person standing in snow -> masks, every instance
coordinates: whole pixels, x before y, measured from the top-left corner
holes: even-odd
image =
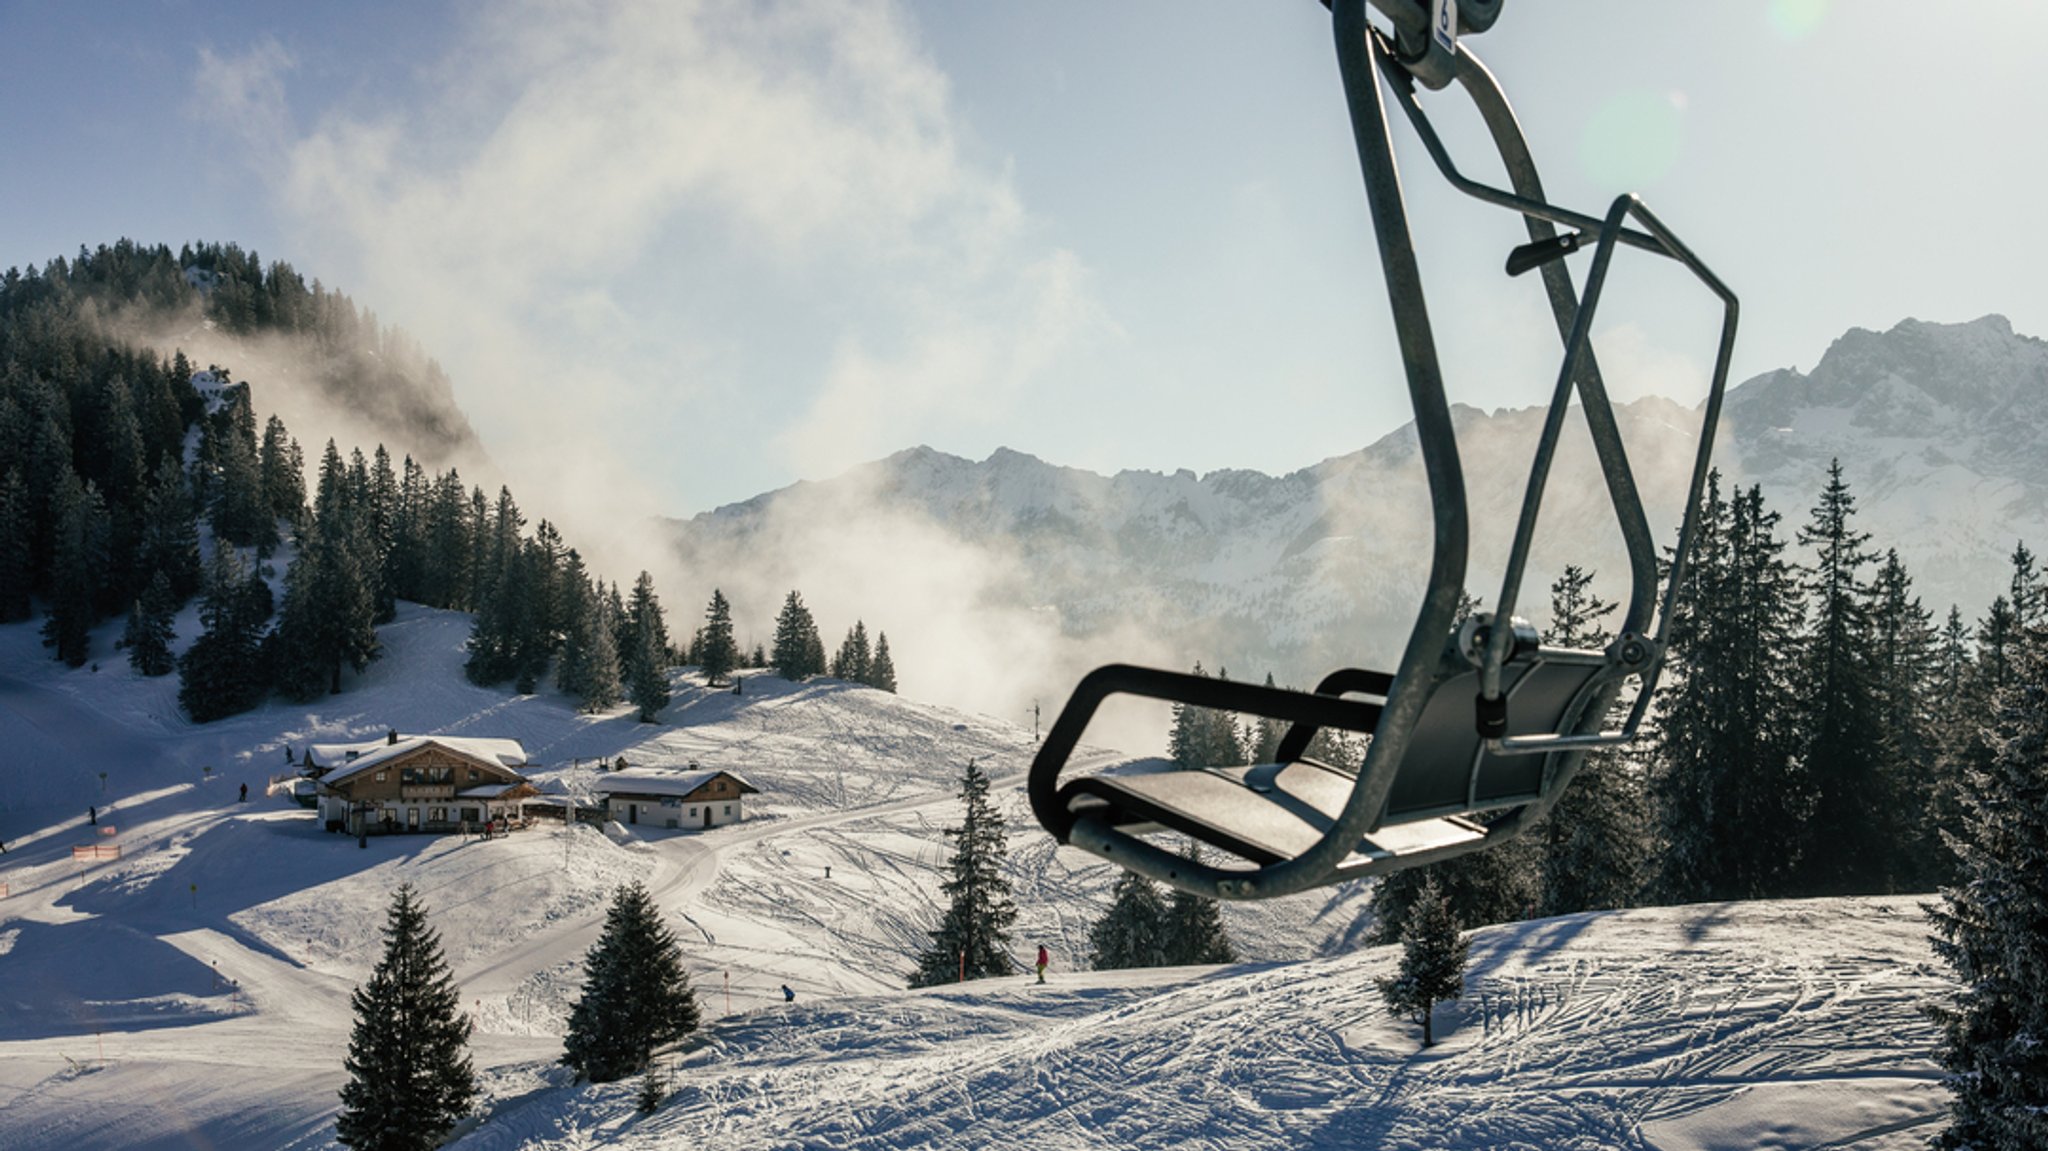
[[[97,820],[96,805],[89,805],[89,825],[96,826]]]
[[[793,1003],[795,998],[795,991],[785,983],[780,989],[784,996],[786,1003]]]
[[[247,798],[248,787],[246,783],[241,783],[239,789],[238,802],[246,802]]]
[[[1045,945],[1041,944],[1038,949],[1036,966],[1037,970],[1037,981],[1040,985],[1045,983],[1045,973],[1049,963],[1049,952]]]

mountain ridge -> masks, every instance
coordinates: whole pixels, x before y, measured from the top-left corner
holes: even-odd
[[[979,462],[918,444],[823,481],[807,481],[667,524],[686,566],[707,566],[745,587],[763,566],[809,592],[845,574],[846,528],[846,520],[908,519],[997,568],[991,595],[1057,618],[1062,636],[1082,639],[1131,621],[1160,641],[1149,654],[1183,666],[1199,658],[1306,681],[1330,667],[1393,657],[1423,592],[1433,534],[1412,422],[1360,448],[1275,476],[1246,469],[1092,472],[1001,447]],[[1786,368],[1760,374],[1729,390],[1715,458],[1725,489],[1760,484],[1789,541],[1822,487],[1829,463],[1840,458],[1875,549],[1897,548],[1927,609],[1940,615],[1952,603],[1975,619],[2002,588],[2014,541],[2048,536],[2048,342],[2014,332],[2002,315],[1957,324],[1905,320],[1883,332],[1854,328],[1835,341],[1809,374]],[[1626,594],[1626,556],[1582,422],[1568,419],[1517,612],[1542,622],[1548,582],[1568,563],[1595,569],[1608,599]],[[1473,541],[1467,588],[1493,603],[1543,408],[1452,408],[1465,466]],[[1615,407],[1658,542],[1672,541],[1697,440],[1700,408],[1653,396]],[[742,546],[774,539],[794,548],[765,565]],[[806,528],[822,532],[835,543],[801,541]]]

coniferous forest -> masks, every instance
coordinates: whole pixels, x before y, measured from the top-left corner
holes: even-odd
[[[117,316],[188,314],[234,336],[288,335],[317,350],[322,386],[399,417],[431,443],[459,441],[469,429],[431,402],[447,382],[410,342],[341,295],[235,246],[144,247],[126,241],[0,277],[0,623],[40,618],[45,645],[73,668],[125,656],[142,675],[180,674],[180,704],[198,722],[247,711],[274,694],[299,702],[343,690],[345,670],[361,672],[380,654],[376,626],[392,620],[399,600],[475,613],[465,672],[474,682],[532,693],[552,670],[557,687],[592,712],[630,701],[649,722],[669,703],[667,669],[694,654],[672,645],[651,576],[642,571],[629,593],[597,576],[547,519],[529,526],[509,488],[491,497],[450,469],[328,441],[313,460],[276,414],[259,422],[250,384],[235,382],[231,369],[129,345]],[[871,652],[858,622],[836,670],[891,691],[895,675],[885,636]],[[714,681],[738,665],[728,602],[716,591],[700,641]],[[794,679],[827,671],[815,624],[794,591],[802,651],[783,668]],[[114,650],[94,650],[92,629],[115,616],[128,621]],[[198,635],[177,636],[176,615],[197,597]]]
[[[1446,898],[1461,928],[1539,916],[1658,903],[1935,891],[1958,875],[1950,839],[1964,829],[1970,781],[1990,769],[2000,744],[1986,724],[2048,623],[2038,562],[2022,540],[2013,547],[2008,588],[1971,621],[1958,606],[1938,617],[1920,601],[1900,557],[1856,528],[1854,496],[1837,463],[1800,525],[1789,529],[1759,487],[1727,491],[1718,472],[1709,481],[1694,559],[1682,578],[1665,673],[1645,736],[1629,749],[1590,754],[1550,816],[1529,834],[1500,848],[1390,875],[1375,888],[1371,943],[1400,941],[1419,892],[1430,884]],[[1254,763],[1270,759],[1278,732],[1197,707],[1176,706],[1166,753],[1182,766]],[[1550,587],[1548,643],[1598,650],[1608,642],[1607,619],[1616,609],[1592,590],[1594,573],[1571,566]],[[1332,763],[1357,763],[1362,747],[1325,747],[1311,753]]]

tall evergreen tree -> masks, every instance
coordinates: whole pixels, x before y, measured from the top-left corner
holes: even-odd
[[[271,516],[297,526],[303,519],[306,501],[302,454],[280,417],[274,414],[267,419],[259,451],[259,470],[264,501]]]
[[[480,598],[466,649],[465,675],[473,682],[482,685],[498,684],[519,674],[522,632],[532,625],[534,582],[522,534],[524,520],[508,488],[501,487],[492,516],[488,593]],[[399,563],[394,559],[390,562],[395,570]],[[401,486],[400,506],[404,499]]]
[[[211,470],[210,490],[212,521],[216,535],[238,546],[267,549],[277,542],[275,522],[264,487],[254,417],[246,384],[223,389],[224,407],[206,423],[201,446],[201,462]]]
[[[1540,844],[1542,867],[1537,913],[1543,916],[1633,906],[1642,887],[1641,869],[1649,844],[1645,797],[1639,773],[1621,753],[1611,750],[1588,753],[1562,796],[1531,836]],[[1603,650],[1612,639],[1604,621],[1618,608],[1592,591],[1592,571],[1570,564],[1551,586],[1551,628],[1545,639],[1554,646],[1582,650]]]
[[[594,1082],[612,1082],[646,1068],[656,1048],[685,1036],[699,1026],[700,1009],[682,962],[680,947],[646,889],[637,881],[615,890],[600,937],[586,955],[584,993],[573,1006],[564,1043],[563,1063]]]
[[[1464,929],[1528,918],[1536,910],[1541,893],[1542,859],[1539,841],[1529,836],[1520,836],[1488,850],[1390,873],[1375,886],[1369,905],[1374,917],[1365,939],[1369,945],[1383,945],[1401,940],[1409,929],[1423,891],[1433,888],[1448,901],[1454,920]]]
[[[1415,910],[1401,936],[1403,951],[1397,975],[1377,981],[1379,989],[1390,1010],[1417,1019],[1423,1027],[1423,1047],[1433,1046],[1433,1010],[1437,1003],[1462,997],[1469,941],[1461,936],[1448,899],[1431,884],[1426,884],[1416,893]]]
[[[81,483],[74,473],[67,472],[54,503],[55,526],[51,598],[43,634],[44,644],[55,649],[56,658],[73,667],[83,666],[89,657],[90,629],[97,618],[96,598],[108,571],[110,523],[106,505],[91,481]]]
[[[715,686],[734,670],[738,662],[739,654],[734,638],[730,604],[719,589],[715,589],[705,613],[705,623],[693,656],[704,674],[707,684]]]
[[[929,986],[1004,975],[1013,969],[1005,948],[1017,913],[1010,896],[1010,884],[1001,871],[1006,852],[1006,821],[989,798],[989,779],[970,758],[963,774],[960,794],[966,808],[961,826],[945,829],[956,845],[947,880],[940,887],[950,903],[939,927],[931,931],[932,943],[920,956],[911,986]]]
[[[249,710],[260,703],[271,687],[263,633],[274,603],[260,573],[246,568],[233,547],[217,546],[199,614],[203,629],[180,661],[180,704],[195,722],[204,722]]]
[[[778,675],[792,683],[826,671],[822,643],[814,618],[797,591],[791,590],[777,619],[771,663]]]
[[[864,682],[869,686],[893,694],[898,690],[897,677],[886,633],[878,632],[868,675]]]
[[[1940,745],[1935,732],[1934,694],[1940,659],[1939,640],[1928,613],[1912,593],[1912,581],[1895,550],[1889,550],[1872,583],[1868,613],[1869,627],[1868,652],[1876,705],[1871,718],[1877,761],[1874,770],[1893,806],[1885,821],[1891,829],[1882,881],[1887,890],[1930,890],[1946,878],[1948,854],[1940,843],[1937,819],[1941,804]]]
[[[1935,1141],[1939,1147],[2016,1149],[2048,1146],[2048,990],[2048,956],[2043,925],[2048,923],[2048,661],[2038,643],[2018,651],[2020,671],[1998,694],[1984,740],[1994,751],[1985,762],[1966,764],[1960,783],[1962,817],[1949,839],[1957,857],[1958,877],[1927,910],[1935,928],[1934,951],[1956,974],[1959,986],[1928,1009],[1942,1033],[1937,1057],[1948,1072],[1951,1124]]]
[[[1165,964],[1174,966],[1236,962],[1237,955],[1222,921],[1218,900],[1175,889],[1167,901],[1162,921]],[[1182,854],[1192,861],[1199,861],[1199,850],[1191,842]]]
[[[1118,970],[1162,966],[1168,962],[1167,907],[1155,883],[1142,875],[1128,871],[1120,873],[1114,885],[1111,905],[1090,930],[1091,964],[1096,970]]]
[[[574,600],[568,577],[563,569],[565,548],[559,533],[549,521],[541,519],[527,545],[525,570],[531,609],[515,633],[516,690],[522,694],[532,694],[562,644]]]
[[[1175,703],[1172,709],[1172,722],[1168,739],[1168,755],[1181,768],[1238,766],[1248,762],[1234,718],[1230,713],[1184,703]],[[1193,666],[1193,675],[1207,675],[1199,661]],[[1220,674],[1220,678],[1227,679],[1227,671]]]
[[[2009,592],[2016,624],[2023,631],[2030,631],[2048,623],[2048,604],[2044,604],[2042,578],[2034,557],[2022,540],[2016,544],[2010,560],[2013,569],[2009,587]]]
[[[342,1107],[336,1122],[336,1140],[356,1151],[430,1151],[469,1110],[478,1092],[466,1045],[473,1024],[459,1011],[460,993],[441,951],[438,934],[426,923],[426,911],[407,884],[395,894],[384,931],[385,950],[369,981],[354,990],[351,1000],[356,1016],[345,1066],[350,1078],[341,1091]]]
[[[556,678],[559,689],[577,699],[581,710],[589,712],[603,711],[618,704],[621,694],[619,663],[610,622],[607,598],[594,587],[578,552],[569,549],[563,573],[567,625],[562,644],[562,662]]]
[[[206,577],[199,544],[197,514],[182,467],[175,458],[166,458],[159,466],[146,496],[136,564],[140,572],[165,574],[175,604],[182,605],[203,586]]]
[[[1830,894],[1866,893],[1885,890],[1885,870],[1897,832],[1891,821],[1898,805],[1879,766],[1877,692],[1870,663],[1870,629],[1862,570],[1871,560],[1867,534],[1850,528],[1855,504],[1837,459],[1830,466],[1828,483],[1797,539],[1816,553],[1805,584],[1814,615],[1798,678],[1803,687],[1798,722],[1804,738],[1803,763],[1813,796],[1802,866],[1804,890]]]
[[[0,623],[26,619],[31,614],[31,596],[34,578],[32,539],[33,523],[28,506],[27,490],[18,468],[10,466],[0,476]]]
[[[855,625],[848,632],[832,662],[829,673],[832,677],[850,682],[866,683],[870,675],[873,655],[863,621],[857,620]]]
[[[351,480],[332,439],[323,456],[317,504],[300,549],[287,573],[285,600],[277,634],[278,686],[286,695],[301,702],[340,691],[344,664],[359,673],[381,653],[375,630],[375,577],[361,492]]]
[[[669,645],[667,633],[650,574],[643,570],[636,581],[626,615],[629,626],[625,631],[629,646],[623,654],[628,692],[642,722],[654,722],[671,699],[667,674]]]
[[[1648,779],[1658,845],[1656,890],[1671,901],[1767,897],[1788,893],[1805,838],[1801,825],[1810,807],[1810,788],[1800,767],[1795,740],[1797,695],[1791,672],[1802,610],[1798,590],[1775,533],[1778,515],[1765,507],[1759,487],[1723,499],[1717,471],[1710,474],[1691,563],[1682,575],[1670,631],[1669,686],[1657,699],[1658,735]]]
[[[165,675],[175,669],[176,663],[169,646],[174,637],[173,616],[176,608],[166,576],[159,571],[131,611],[124,638],[130,664],[141,675],[152,677]]]

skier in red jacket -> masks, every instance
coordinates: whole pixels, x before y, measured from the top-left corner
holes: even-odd
[[[1037,960],[1037,982],[1041,984],[1045,983],[1045,974],[1049,961],[1049,954],[1047,949],[1042,943],[1038,949]]]

